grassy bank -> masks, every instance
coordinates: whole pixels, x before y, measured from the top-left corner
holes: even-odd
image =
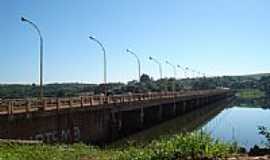
[[[238,93],[239,97],[242,98],[247,99],[251,99],[260,98],[265,96],[265,93],[264,92],[259,90],[260,89],[242,89],[244,90],[239,90]]]
[[[191,158],[195,159],[210,158],[218,157],[222,158],[226,157],[231,154],[235,151],[233,145],[224,143],[213,139],[208,135],[199,133],[190,133],[192,134],[183,135],[181,134],[168,137],[163,137],[157,140],[154,140],[146,144],[128,144],[117,147],[111,147],[103,148],[88,146],[84,144],[62,145],[47,145],[43,144],[35,145],[3,144],[0,144],[0,160],[100,160],[132,160],[134,159],[139,160],[178,159],[184,159]]]

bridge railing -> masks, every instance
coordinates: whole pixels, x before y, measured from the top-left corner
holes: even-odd
[[[125,103],[129,103],[141,101],[145,101],[165,99],[169,99],[182,97],[199,96],[209,96],[213,95],[222,94],[228,91],[224,90],[204,90],[200,91],[176,92],[152,92],[141,94],[114,95],[112,96],[83,96],[79,97],[61,98],[44,98],[43,100],[35,99],[26,99],[4,100],[0,101],[0,115],[9,115],[27,112],[57,110],[69,108],[86,107],[92,107],[96,106],[120,104]]]

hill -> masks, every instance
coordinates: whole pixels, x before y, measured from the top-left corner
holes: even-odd
[[[106,87],[109,94],[125,94],[131,92],[135,93],[148,92],[171,91],[173,90],[173,86],[174,82],[176,91],[182,90],[193,89],[202,89],[225,88],[229,88],[237,90],[250,89],[257,89],[266,93],[266,94],[270,93],[270,73],[262,73],[260,74],[255,74],[236,76],[209,77],[192,78],[182,79],[178,79],[168,78],[156,80],[151,79],[148,75],[144,74],[141,78],[141,82],[135,81],[131,81],[126,84],[122,83],[109,83]],[[47,97],[66,97],[86,95],[100,94],[104,92],[105,87],[104,84],[92,84],[70,83],[55,83],[53,84],[48,84],[44,86],[44,95]],[[39,93],[39,86],[34,84],[30,85],[14,84],[0,84],[0,98],[4,99],[9,98],[20,98],[37,97]]]

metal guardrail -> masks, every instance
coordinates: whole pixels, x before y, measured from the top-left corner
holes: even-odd
[[[33,99],[25,99],[3,100],[0,103],[0,115],[10,115],[22,113],[26,113],[38,111],[43,111],[58,110],[70,108],[96,107],[105,105],[114,104],[132,103],[133,102],[144,101],[178,98],[182,97],[201,96],[207,96],[223,94],[229,90],[204,90],[202,91],[198,91],[176,92],[151,92],[143,94],[118,95],[108,96],[86,96],[66,98],[44,98],[43,100]]]

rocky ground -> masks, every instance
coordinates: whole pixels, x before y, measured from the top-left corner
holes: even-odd
[[[236,155],[230,158],[227,159],[229,160],[270,160],[270,155],[262,156],[255,156],[241,155]]]

